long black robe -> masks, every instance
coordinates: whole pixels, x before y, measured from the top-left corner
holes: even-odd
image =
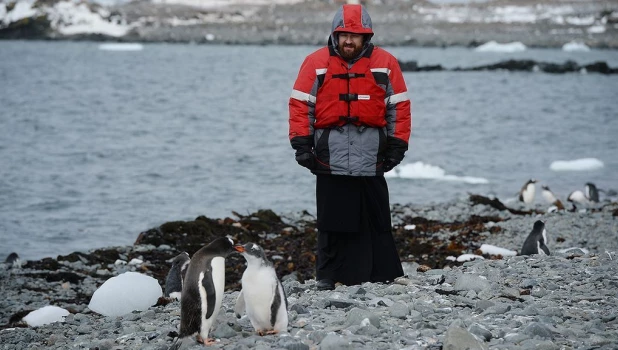
[[[365,282],[382,282],[391,281],[404,274],[392,235],[388,187],[384,176],[367,177],[327,175],[317,174],[316,186],[317,218],[318,238],[316,276],[317,280],[329,279],[348,285],[359,284]]]

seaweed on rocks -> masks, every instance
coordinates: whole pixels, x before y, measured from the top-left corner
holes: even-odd
[[[216,220],[201,216],[197,217],[194,221],[176,221],[164,223],[160,226],[141,233],[135,244],[150,244],[158,247],[162,245],[169,245],[172,250],[153,250],[143,253],[144,258],[152,263],[150,269],[151,274],[160,281],[164,281],[170,266],[166,261],[181,252],[186,251],[191,256],[204,245],[218,237],[228,236],[237,242],[260,242],[268,256],[271,256],[275,268],[280,276],[285,276],[294,272],[299,281],[313,278],[315,258],[314,248],[318,238],[311,224],[302,229],[284,223],[282,219],[271,210],[260,210],[248,215],[235,214],[239,219],[226,218]],[[230,289],[240,289],[239,281],[244,271],[244,259],[234,254],[228,257],[230,262],[226,267],[226,284]]]
[[[500,226],[487,227],[485,223],[504,221],[498,216],[483,216],[471,215],[468,220],[461,222],[441,222],[420,217],[404,217],[402,224],[394,227],[393,234],[402,262],[415,262],[435,269],[439,269],[455,263],[446,259],[447,257],[460,255],[467,251],[474,251],[480,246],[477,242],[484,237],[479,234],[486,232],[496,233],[500,231]],[[406,229],[407,225],[413,225],[411,229]]]

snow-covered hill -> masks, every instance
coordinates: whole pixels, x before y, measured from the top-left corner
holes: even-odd
[[[149,41],[210,41],[228,43],[314,44],[323,42],[333,13],[341,1],[331,0],[55,0],[0,0],[0,38],[53,38],[80,37],[106,39]],[[459,45],[477,44],[494,40],[498,42],[519,41],[531,46],[560,46],[572,41],[584,43],[591,47],[605,47],[618,48],[618,2],[599,0],[548,0],[540,2],[528,0],[491,0],[483,2],[416,1],[366,0],[376,29],[388,28],[388,35],[384,35],[378,30],[375,38],[384,44]]]

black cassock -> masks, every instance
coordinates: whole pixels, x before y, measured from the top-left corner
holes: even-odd
[[[388,188],[385,178],[381,176],[368,177],[356,176],[324,175],[317,174],[316,186],[317,218],[318,238],[316,276],[317,280],[329,279],[348,285],[360,284],[364,282],[383,282],[392,281],[397,277],[403,276],[403,271],[392,235]]]

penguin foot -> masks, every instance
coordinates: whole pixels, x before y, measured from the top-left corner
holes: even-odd
[[[199,335],[197,335],[196,338],[197,342],[202,344],[208,346],[215,344],[216,342],[214,338],[207,338],[205,339],[203,338]]]
[[[257,334],[261,336],[270,335],[274,335],[280,333],[276,330],[271,330],[267,331],[261,330],[257,330]]]

